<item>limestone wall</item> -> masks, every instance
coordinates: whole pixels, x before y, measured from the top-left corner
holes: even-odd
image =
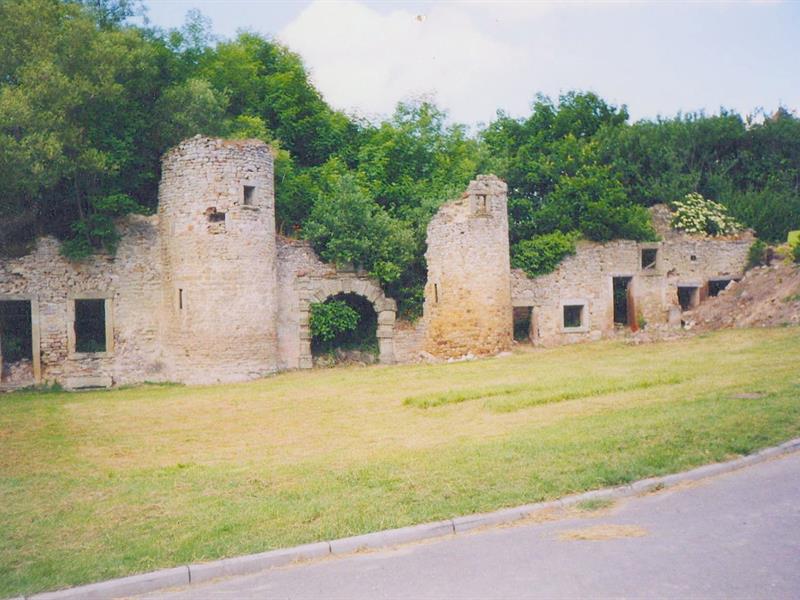
[[[37,382],[59,382],[68,387],[101,386],[139,381],[168,379],[160,343],[161,276],[156,218],[131,216],[120,227],[122,238],[116,256],[96,255],[85,262],[73,263],[60,256],[60,243],[52,238],[40,238],[32,254],[20,258],[0,262],[0,299],[26,299],[32,302],[34,349],[34,369]],[[107,342],[107,351],[99,353],[79,353],[75,351],[73,327],[74,299],[106,298],[106,318],[114,335]]]
[[[709,279],[739,279],[744,272],[748,251],[754,239],[750,231],[727,238],[712,238],[688,235],[663,227],[666,218],[661,207],[655,207],[654,221],[660,228],[663,241],[655,243],[638,243],[627,239],[600,244],[584,241],[578,242],[576,254],[565,259],[553,273],[530,279],[522,270],[512,270],[512,297],[514,306],[533,307],[532,327],[534,343],[548,345],[585,341],[613,335],[618,330],[630,330],[630,327],[614,327],[613,277],[630,277],[634,329],[642,322],[651,328],[680,324],[680,308],[678,298],[678,286],[698,286],[700,299],[706,295]],[[564,327],[564,305],[584,305],[584,321],[581,327]],[[643,269],[641,252],[644,248],[657,250],[656,266]]]
[[[170,362],[170,370],[180,381],[209,383],[254,378],[278,369],[276,250],[272,152],[266,144],[258,140],[228,141],[197,136],[182,143],[164,156],[159,194],[159,221],[164,269],[163,309],[165,317],[164,343]]]
[[[431,221],[427,230],[427,252],[428,278],[425,290],[424,317],[426,325],[425,350],[434,356],[455,357],[471,354],[479,355],[496,353],[510,348],[512,336],[509,253],[506,184],[494,176],[486,175],[475,179],[461,198],[443,205]]]
[[[277,270],[279,310],[277,316],[277,328],[280,368],[285,369],[300,368],[301,352],[301,295],[305,290],[298,285],[299,280],[305,280],[310,277],[323,278],[335,276],[335,269],[330,265],[320,261],[309,244],[305,241],[295,240],[279,236],[277,247]],[[309,367],[308,363],[302,367]]]

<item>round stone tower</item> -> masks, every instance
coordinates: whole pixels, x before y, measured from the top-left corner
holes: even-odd
[[[159,221],[164,277],[164,306],[162,335],[169,374],[177,380],[198,383],[224,382],[256,377],[274,371],[277,365],[276,304],[276,247],[272,152],[266,144],[258,140],[230,141],[197,136],[179,144],[164,156],[159,194]]]
[[[427,253],[428,277],[425,290],[424,313],[426,328],[425,350],[433,355],[443,357],[459,357],[468,354],[493,354],[510,348],[513,338],[507,204],[507,185],[494,175],[481,175],[472,181],[461,198],[443,205],[429,224],[427,231]]]

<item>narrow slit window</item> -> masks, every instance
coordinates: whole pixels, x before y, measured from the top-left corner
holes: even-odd
[[[255,186],[245,185],[243,188],[243,204],[246,206],[253,206],[255,197]]]
[[[105,303],[105,299],[85,299],[83,300],[75,300],[75,319],[74,323],[75,339],[75,352],[105,352],[107,348]]]
[[[439,295],[438,288],[438,284],[434,283],[434,302],[437,303],[439,302]]]
[[[183,289],[179,287],[178,292],[178,307],[180,311],[184,308]]]

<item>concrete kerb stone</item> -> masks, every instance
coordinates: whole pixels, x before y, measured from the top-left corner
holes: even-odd
[[[194,564],[188,566],[191,583],[198,583],[222,577],[249,574],[272,568],[286,565],[299,560],[305,560],[327,556],[331,551],[330,544],[326,542],[320,542],[295,547],[204,563]]]
[[[162,589],[190,584],[189,568],[185,566],[179,567],[126,577],[93,584],[30,596],[28,598],[32,600],[103,600],[152,592]]]
[[[371,549],[387,547],[411,542],[453,534],[454,530],[453,520],[441,521],[362,535],[339,539],[330,542],[331,554],[345,554],[364,549]]]
[[[800,437],[786,443],[726,462],[705,465],[686,472],[640,480],[631,484],[572,495],[558,500],[507,508],[488,513],[470,515],[447,520],[305,545],[257,554],[174,568],[63,590],[28,596],[28,600],[42,600],[103,599],[147,593],[161,589],[196,583],[222,577],[252,573],[302,560],[349,553],[363,549],[377,549],[465,532],[480,527],[512,523],[548,509],[571,506],[589,500],[607,499],[613,500],[703,479],[730,472],[765,461],[778,456],[800,450]]]

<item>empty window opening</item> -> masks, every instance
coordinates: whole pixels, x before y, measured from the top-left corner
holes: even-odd
[[[255,186],[244,185],[243,190],[243,202],[245,206],[252,206],[254,203],[255,190]]]
[[[208,209],[207,214],[208,222],[215,223],[225,222],[226,218],[226,212],[217,212],[216,209]]]
[[[564,328],[579,328],[583,326],[584,320],[584,305],[564,305],[563,310],[563,324]]]
[[[483,213],[488,211],[487,199],[487,195],[477,195],[477,211]]]
[[[677,291],[679,303],[683,311],[686,311],[696,307],[699,303],[699,286],[678,286]]]
[[[527,306],[521,307],[513,307],[513,322],[514,340],[520,342],[527,342],[532,340],[532,315],[533,307]]]
[[[690,256],[690,260],[693,262],[697,260],[697,256],[693,254],[693,255]]]
[[[84,299],[75,301],[75,319],[74,323],[75,339],[75,352],[105,352],[107,348],[105,303],[105,299]]]
[[[645,270],[653,270],[656,268],[658,251],[657,249],[641,249],[641,268]]]
[[[716,279],[714,280],[709,280],[708,285],[708,295],[712,297],[716,296],[725,289],[734,279]]]
[[[178,307],[181,311],[184,307],[183,288],[179,288],[178,291]]]
[[[614,320],[614,325],[633,326],[633,318],[634,314],[631,281],[632,277],[613,277],[613,298]]]
[[[27,300],[15,300],[13,301],[0,301],[0,354],[2,358],[2,380],[19,379],[19,370],[24,370],[26,375],[22,379],[33,379],[32,361],[33,357],[32,346],[32,319],[31,302]]]
[[[438,284],[434,283],[434,302],[437,303],[439,302],[439,295]]]

